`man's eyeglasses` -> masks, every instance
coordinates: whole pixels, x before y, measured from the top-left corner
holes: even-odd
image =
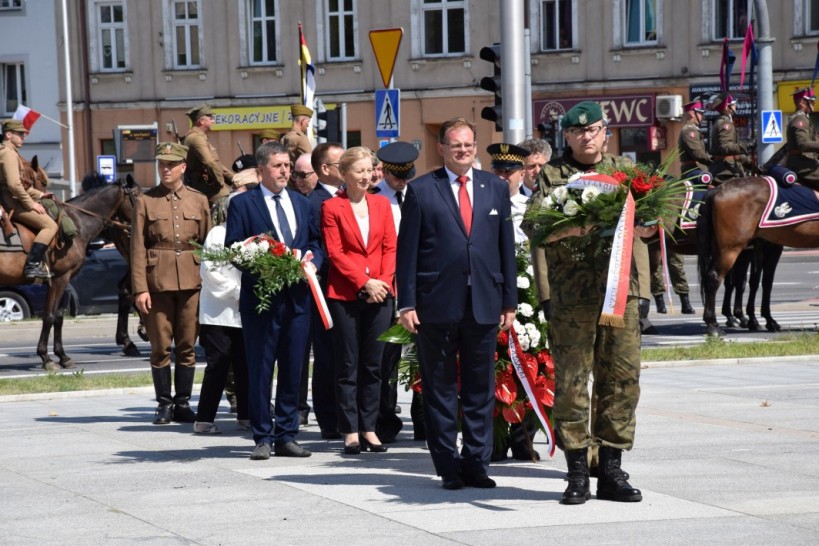
[[[593,138],[597,137],[604,128],[601,124],[600,126],[576,127],[568,129],[568,133],[574,137],[580,137],[585,134]]]
[[[314,171],[307,172],[303,172],[296,171],[294,174],[295,178],[299,178],[303,179],[308,177],[313,174],[314,174]]]
[[[470,150],[476,147],[477,143],[473,142],[474,143],[445,143],[446,147],[447,145],[451,151],[455,152],[463,150]]]

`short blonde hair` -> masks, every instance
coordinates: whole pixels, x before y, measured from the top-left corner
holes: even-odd
[[[345,174],[355,162],[364,159],[370,159],[372,162],[373,153],[368,147],[358,146],[347,149],[341,156],[340,155],[338,168],[341,173]]]

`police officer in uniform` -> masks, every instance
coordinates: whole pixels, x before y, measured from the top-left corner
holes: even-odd
[[[814,189],[819,189],[819,142],[816,138],[816,131],[810,116],[814,109],[815,94],[812,88],[808,87],[797,90],[793,95],[796,111],[789,121],[787,132],[788,157],[786,162],[787,168],[795,172],[800,182]]]
[[[744,142],[739,142],[737,132],[732,117],[736,110],[736,99],[727,93],[721,93],[712,104],[712,108],[721,114],[714,122],[711,129],[710,150],[713,160],[711,167],[711,172],[715,186],[733,178],[746,176],[752,167],[752,163],[748,155],[750,146]]]
[[[145,192],[138,200],[131,232],[131,268],[135,305],[145,318],[151,349],[150,362],[158,405],[154,424],[166,424],[172,421],[194,423],[195,415],[189,404],[193,383],[195,368],[194,346],[198,331],[198,307],[201,284],[199,258],[195,253],[196,248],[188,241],[195,241],[202,244],[211,228],[208,200],[203,194],[182,183],[186,168],[187,147],[174,143],[160,143],[155,151],[161,184]],[[174,378],[175,396],[171,397],[170,347],[175,344],[175,371]]]
[[[186,183],[206,196],[211,204],[228,195],[232,186],[233,172],[223,165],[215,149],[209,141],[207,134],[211,129],[214,122],[212,109],[206,103],[191,109],[186,113],[190,119],[193,126],[184,139],[184,144],[188,149]]]
[[[36,233],[35,240],[30,250],[24,269],[26,279],[47,279],[51,276],[43,265],[46,249],[58,231],[58,225],[48,214],[39,200],[54,196],[50,193],[40,191],[32,187],[24,185],[21,175],[23,165],[19,153],[28,132],[20,120],[9,119],[2,124],[3,142],[0,146],[0,203],[9,215],[12,215],[14,220],[28,227]]]
[[[313,114],[313,110],[305,105],[295,104],[290,107],[292,120],[292,125],[290,130],[281,138],[281,142],[287,149],[291,159],[291,164],[295,164],[296,159],[302,154],[312,152],[312,146],[307,136],[307,132],[310,125]]]
[[[641,334],[637,301],[639,290],[634,257],[623,328],[598,325],[606,289],[611,240],[592,232],[587,234],[588,245],[580,249],[571,244],[574,233],[563,233],[569,237],[546,242],[532,251],[545,253],[551,294],[550,343],[555,364],[556,390],[552,413],[558,447],[564,450],[568,467],[568,486],[563,495],[563,504],[581,504],[590,498],[588,452],[591,447],[599,446],[599,464],[597,486],[597,499],[630,502],[641,501],[641,492],[627,483],[627,475],[620,469],[622,450],[633,447],[639,387]],[[538,178],[539,191],[531,199],[529,207],[540,207],[546,192],[553,187],[566,184],[571,175],[592,170],[602,164],[620,167],[630,164],[628,158],[616,157],[603,152],[606,129],[600,104],[585,100],[571,108],[562,119],[561,124],[567,144],[563,155],[546,164]],[[590,398],[587,386],[590,376],[594,379],[593,388],[598,402],[590,410]],[[637,227],[634,232],[641,237],[652,235],[651,230]],[[522,227],[532,236],[531,224],[525,219]]]

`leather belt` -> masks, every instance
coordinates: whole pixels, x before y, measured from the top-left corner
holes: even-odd
[[[169,250],[179,252],[196,250],[195,246],[187,242],[156,242],[148,249],[163,250]]]

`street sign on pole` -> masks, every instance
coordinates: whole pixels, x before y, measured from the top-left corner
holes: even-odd
[[[98,155],[97,158],[97,172],[105,178],[106,182],[113,183],[116,179],[116,164],[117,160],[116,156]]]
[[[761,113],[761,142],[765,144],[774,143],[779,143],[783,142],[782,125],[782,111],[778,110],[763,110]]]
[[[377,138],[398,138],[400,134],[400,89],[384,89],[375,91],[375,115],[376,125],[375,130]]]
[[[399,47],[403,34],[403,28],[390,28],[369,31],[369,35],[371,43],[385,88],[389,88],[396,59]]]

